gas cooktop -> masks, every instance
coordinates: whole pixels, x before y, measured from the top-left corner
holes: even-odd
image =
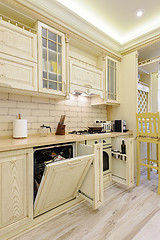
[[[94,131],[90,130],[80,130],[76,131],[78,130],[74,130],[70,132],[68,132],[69,134],[82,135],[94,134],[98,134],[107,133],[99,130]]]

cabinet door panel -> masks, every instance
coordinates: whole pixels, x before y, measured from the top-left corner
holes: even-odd
[[[4,55],[5,54],[0,54],[0,86],[5,87],[11,87],[19,89],[30,90],[36,90],[37,88],[36,75],[37,77],[37,65],[34,63],[16,58],[10,56],[9,58]]]
[[[46,166],[44,174],[42,178],[40,186],[35,200],[34,209],[34,216],[40,215],[41,214],[49,210],[59,206],[64,203],[70,200],[75,198],[85,176],[89,169],[94,157],[94,154],[86,156],[80,157],[79,157],[62,161],[49,164]]]
[[[119,137],[119,138],[112,139],[112,148],[120,151],[120,147],[122,142],[122,140],[124,140],[126,147],[126,154],[120,154],[119,153],[119,158],[114,158],[116,157],[112,156],[112,180],[119,183],[123,184],[128,187],[132,187],[134,184],[134,156],[133,158],[134,150],[134,145],[133,138],[123,138]],[[125,160],[121,160],[121,155],[124,157],[125,155]]]
[[[1,20],[0,23],[0,52],[6,53],[10,55],[25,59],[31,61],[37,62],[37,47],[36,49],[37,43],[37,35],[30,32],[7,22]]]
[[[66,82],[65,57],[65,35],[62,33],[42,23],[38,22],[38,51],[39,73],[39,91],[42,92],[49,93],[57,95],[61,95],[64,96],[66,92]]]
[[[119,86],[118,82],[119,68],[119,63],[115,60],[108,57],[106,59],[106,98],[109,103],[110,101],[114,103],[118,102],[119,95],[118,97],[119,90],[118,88]]]
[[[11,225],[13,223],[20,222],[18,221],[29,219],[31,215],[32,210],[31,203],[32,194],[29,194],[29,189],[28,185],[31,183],[32,179],[30,179],[29,172],[33,169],[29,169],[29,165],[32,166],[31,161],[32,159],[29,159],[29,155],[31,157],[31,152],[27,150],[19,151],[13,151],[9,153],[0,153],[0,174],[1,178],[0,187],[0,210],[1,214],[0,223],[0,228]],[[29,161],[30,160],[30,164]]]
[[[103,75],[102,71],[101,71],[95,67],[88,66],[88,65],[79,61],[79,62],[75,60],[71,60],[70,63],[70,83],[73,84],[81,86],[87,88],[91,89],[102,90],[103,88]]]
[[[93,209],[96,209],[102,205],[103,201],[103,162],[102,149],[102,145],[100,144],[96,144],[94,147],[95,158],[84,179],[79,191],[82,198],[83,198],[91,203],[93,207]]]

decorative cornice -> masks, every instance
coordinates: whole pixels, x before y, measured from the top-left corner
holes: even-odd
[[[83,39],[84,43],[87,42],[92,46],[96,48],[101,52],[105,52],[107,55],[119,60],[121,59],[122,55],[124,55],[139,49],[147,45],[160,40],[160,28],[153,31],[137,38],[129,42],[122,45],[86,21],[56,1],[54,0],[38,0],[40,1],[34,0],[5,0],[5,4],[9,3],[16,6],[21,10],[25,9],[29,14],[31,14],[34,19],[38,19],[45,22],[50,25],[65,33],[65,34],[69,34],[70,38],[73,38],[78,40]]]

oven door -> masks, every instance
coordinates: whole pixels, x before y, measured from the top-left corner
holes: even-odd
[[[111,145],[105,146],[104,144],[103,149],[103,175],[104,175],[111,172],[111,147],[112,149]]]

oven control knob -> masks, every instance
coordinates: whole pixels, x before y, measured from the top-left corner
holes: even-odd
[[[103,143],[106,143],[106,140],[103,140]]]
[[[96,144],[99,142],[95,141],[95,145]]]

